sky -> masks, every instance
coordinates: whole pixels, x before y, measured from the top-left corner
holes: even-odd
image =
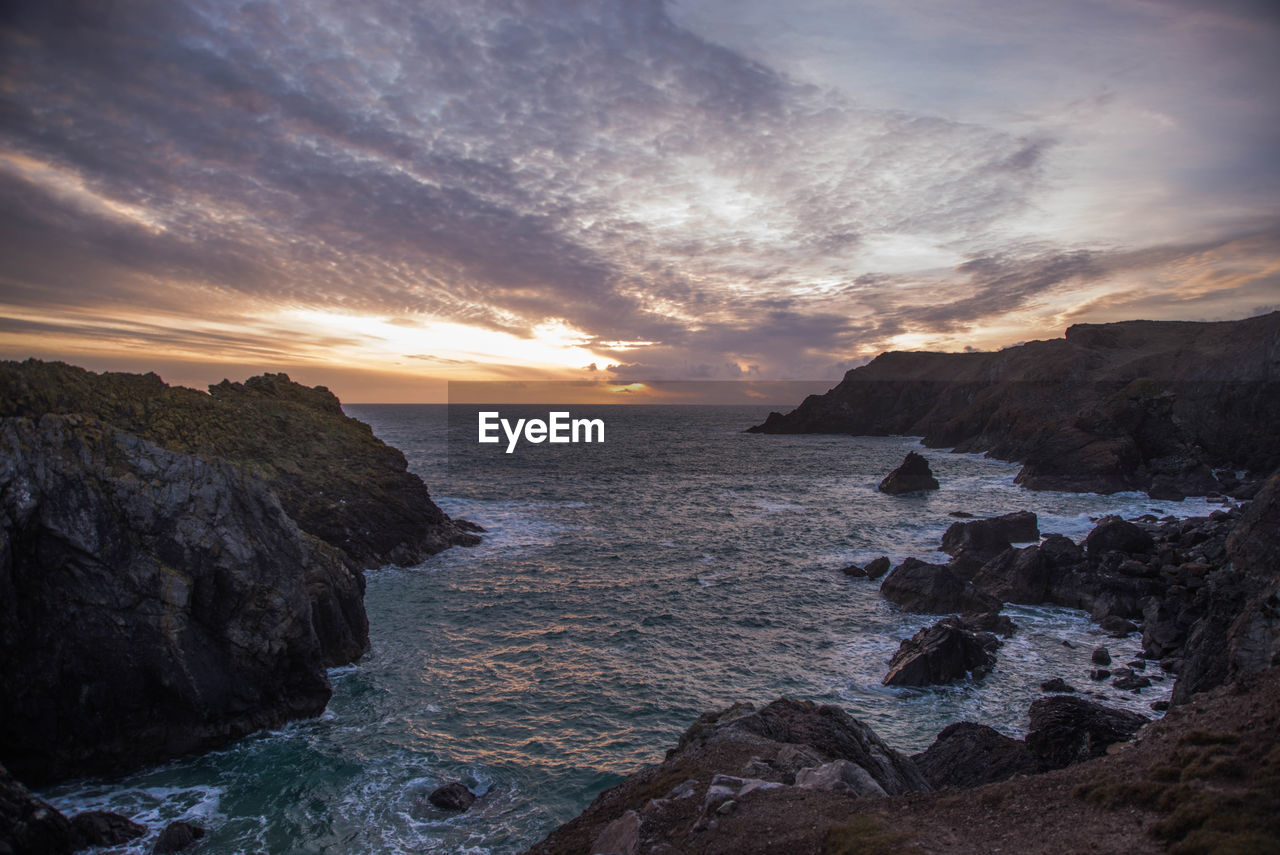
[[[18,0],[0,5],[0,358],[60,359],[97,370],[155,371],[171,382],[196,386],[271,370],[332,388],[346,402],[444,400],[448,381],[595,380],[624,387],[643,380],[833,381],[883,350],[987,350],[1061,334],[1070,324],[1130,319],[1225,320],[1280,308],[1280,13],[1275,3],[1156,0],[788,0],[361,0]]]

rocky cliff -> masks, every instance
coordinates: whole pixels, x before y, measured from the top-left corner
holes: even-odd
[[[378,440],[367,425],[343,414],[338,398],[324,387],[305,387],[280,374],[258,376],[237,384],[225,381],[209,388],[209,393],[167,385],[155,374],[92,373],[66,364],[29,361],[0,363],[0,416],[39,417],[47,413],[79,413],[93,417],[173,451],[229,461],[264,479],[279,498],[286,512],[302,530],[339,549],[354,566],[367,569],[388,563],[413,564],[452,545],[477,544],[476,526],[449,518],[432,500],[422,480],[408,471],[404,454]]]
[[[1210,323],[1137,321],[1069,327],[1063,339],[1031,342],[991,353],[890,352],[851,372],[826,394],[811,396],[789,414],[774,413],[751,431],[767,433],[845,433],[859,435],[919,435],[928,446],[980,452],[1025,464],[1017,480],[1029,488],[1092,491],[1146,490],[1159,499],[1238,489],[1235,475],[1214,470],[1243,470],[1262,477],[1280,465],[1280,312],[1239,321]]]
[[[172,452],[86,416],[48,414],[38,419],[0,418],[0,758],[19,779],[35,784],[78,774],[116,771],[220,744],[253,731],[322,712],[330,694],[325,666],[353,660],[368,647],[362,579],[335,550],[297,528],[265,481],[227,462]]]

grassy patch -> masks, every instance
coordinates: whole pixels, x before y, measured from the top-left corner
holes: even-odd
[[[868,815],[857,815],[847,823],[829,828],[824,842],[823,855],[906,855],[919,851],[914,847],[907,847],[906,843],[910,838],[909,834],[885,831],[879,818]]]
[[[1163,814],[1150,830],[1153,837],[1166,843],[1174,855],[1261,855],[1280,852],[1280,746],[1248,744],[1237,734],[1193,730],[1183,736],[1170,762],[1152,768],[1145,779],[1123,780],[1111,775],[1075,788],[1074,796],[1112,808],[1135,807]]]

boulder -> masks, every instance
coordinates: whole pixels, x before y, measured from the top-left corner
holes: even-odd
[[[977,590],[973,583],[964,581],[947,566],[930,564],[914,558],[908,558],[891,572],[880,587],[884,597],[909,611],[929,614],[998,612],[1001,607],[998,600]]]
[[[460,812],[468,810],[474,803],[477,797],[462,782],[450,782],[432,791],[427,797],[429,802],[435,807],[442,810]]]
[[[976,557],[985,555],[988,559],[1009,548],[1012,542],[1038,542],[1040,538],[1037,516],[1031,512],[1021,511],[984,519],[953,523],[943,535],[941,549],[954,557],[966,552]]]
[[[1092,663],[1103,666],[1111,664],[1112,660],[1109,651],[1106,647],[1097,647],[1091,655],[1091,659]]]
[[[171,452],[88,417],[46,415],[39,420],[0,418],[0,729],[0,755],[18,778],[37,785],[76,775],[117,772],[212,747],[260,729],[323,712],[331,692],[325,667],[350,660],[368,647],[361,575],[349,569],[336,551],[298,529],[264,481],[225,461]]]
[[[867,797],[872,798],[885,797],[886,793],[865,769],[847,760],[837,760],[815,767],[803,769],[796,775],[795,785],[800,788],[845,793],[858,797]]]
[[[864,569],[866,576],[873,581],[881,578],[889,571],[891,564],[890,559],[885,556],[880,556],[867,564]]]
[[[854,563],[840,569],[843,574],[852,578],[866,578],[867,574],[865,570]]]
[[[888,494],[901,494],[925,491],[938,490],[940,486],[930,469],[927,459],[913,451],[907,454],[900,466],[888,474],[878,485],[878,491]]]
[[[167,825],[158,838],[152,850],[153,855],[167,855],[187,848],[205,836],[205,831],[202,827],[183,821],[175,821]]]
[[[1103,755],[1109,745],[1130,740],[1149,719],[1135,713],[1105,707],[1072,695],[1054,695],[1033,701],[1030,710],[1030,729],[1026,738],[1026,745],[1046,769],[1054,769]]]
[[[606,826],[591,846],[591,855],[637,855],[640,847],[639,835],[641,820],[636,811],[628,810],[618,819]]]
[[[1085,543],[1086,552],[1092,560],[1107,552],[1146,553],[1154,550],[1154,540],[1147,531],[1135,524],[1116,516],[1109,516],[1103,518],[1087,537]]]
[[[676,748],[668,753],[667,761],[700,748],[747,741],[801,746],[815,751],[829,762],[833,760],[846,760],[864,769],[888,795],[929,790],[929,785],[908,758],[888,746],[869,727],[837,707],[781,698],[758,710],[750,704],[737,704],[721,712],[704,714],[683,734]]]
[[[882,682],[888,686],[920,686],[948,684],[972,675],[976,680],[986,675],[996,662],[995,650],[1000,644],[993,634],[968,631],[957,618],[946,618],[930,627],[920,630],[911,638],[903,641],[889,664],[889,670]]]
[[[1023,742],[1004,735],[985,725],[968,722],[961,722],[950,725],[940,732],[928,749],[911,758],[935,790],[945,787],[968,788],[1008,779],[1019,774],[1032,774],[1039,771],[1039,762]]]

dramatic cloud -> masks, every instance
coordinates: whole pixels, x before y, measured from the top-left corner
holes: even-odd
[[[890,3],[740,2],[432,0],[64,1],[6,7],[0,19],[0,297],[6,356],[56,356],[104,365],[139,359],[144,350],[183,363],[275,365],[354,366],[407,378],[587,374],[586,366],[647,378],[830,378],[883,347],[998,345],[1125,310],[1170,317],[1235,316],[1275,302],[1278,109],[1274,100],[1276,22],[1264,6],[1226,5],[1213,12],[1159,3],[1071,3],[1031,13],[1023,4]]]

